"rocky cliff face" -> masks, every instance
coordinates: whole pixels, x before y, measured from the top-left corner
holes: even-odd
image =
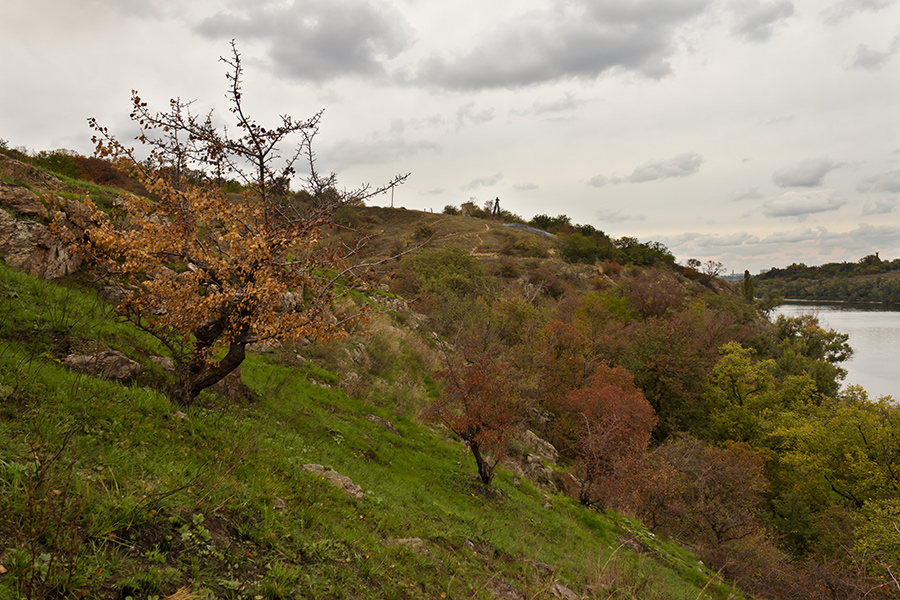
[[[74,226],[69,216],[77,214],[83,220],[85,209],[80,204],[58,196],[54,192],[59,190],[59,181],[29,165],[0,154],[0,178],[16,183],[0,183],[0,255],[10,266],[45,279],[52,279],[75,273],[82,261],[67,250],[66,246],[46,225],[52,217]],[[44,199],[56,208],[49,211]]]

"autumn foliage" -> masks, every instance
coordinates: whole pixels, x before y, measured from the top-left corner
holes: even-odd
[[[650,441],[651,432],[656,422],[654,411],[641,392],[635,387],[632,376],[625,369],[601,364],[595,371],[588,385],[572,391],[568,396],[568,409],[577,421],[577,437],[575,451],[582,480],[580,498],[583,504],[606,504],[615,493],[619,483],[629,474],[635,473],[639,468]]]
[[[318,129],[319,115],[302,122],[283,116],[279,126],[267,129],[245,115],[242,101],[240,56],[234,47],[229,72],[231,112],[236,118],[236,137],[215,126],[212,113],[201,119],[191,114],[190,103],[172,100],[168,112],[156,113],[134,92],[132,118],[142,129],[137,139],[149,149],[150,157],[143,160],[92,119],[98,156],[109,159],[146,189],[147,195],[123,194],[109,214],[99,211],[88,198],[85,203],[95,211],[80,251],[107,275],[122,284],[131,294],[119,307],[119,313],[159,339],[171,353],[176,366],[175,381],[168,391],[172,399],[182,405],[190,404],[202,390],[219,381],[243,362],[248,344],[309,338],[323,340],[342,335],[344,322],[332,309],[335,297],[365,283],[359,270],[350,261],[354,248],[336,248],[322,242],[323,228],[331,226],[333,213],[346,203],[356,203],[384,189],[337,193],[333,175],[322,177],[316,172],[311,143]],[[303,194],[291,194],[288,189],[298,161],[309,164]],[[221,188],[228,178],[236,178],[246,185],[242,198],[229,198]],[[282,158],[280,147],[292,143],[295,149]],[[398,176],[388,187],[403,180]]]
[[[509,378],[502,366],[482,354],[470,354],[471,359],[464,361],[448,357],[448,367],[438,373],[445,385],[444,395],[430,407],[428,414],[432,419],[442,422],[466,444],[475,459],[479,477],[485,485],[489,485],[493,478],[497,464],[502,460],[508,441],[520,428],[520,407]]]

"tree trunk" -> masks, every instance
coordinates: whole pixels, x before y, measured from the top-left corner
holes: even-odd
[[[490,485],[494,474],[495,465],[493,464],[481,454],[480,448],[477,441],[469,440],[468,444],[477,464],[479,476],[484,484],[485,485]]]
[[[216,364],[209,364],[203,356],[197,356],[196,352],[188,366],[187,372],[178,377],[177,381],[169,388],[168,395],[173,402],[183,407],[190,406],[202,390],[214,385],[240,366],[246,355],[246,340],[239,340],[232,343],[226,356]]]

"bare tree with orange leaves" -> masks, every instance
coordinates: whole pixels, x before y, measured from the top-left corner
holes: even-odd
[[[249,343],[307,338],[325,340],[343,335],[346,320],[336,317],[332,308],[337,296],[364,284],[363,265],[351,261],[357,249],[323,242],[323,228],[332,226],[332,214],[344,204],[359,203],[406,180],[402,174],[381,188],[336,192],[335,175],[322,176],[316,171],[312,142],[318,130],[321,113],[303,122],[284,115],[276,128],[264,128],[245,114],[241,87],[242,71],[240,55],[232,41],[232,56],[227,58],[230,110],[237,123],[234,132],[215,124],[212,112],[202,117],[191,114],[191,103],[172,99],[168,112],[154,113],[134,91],[132,119],[142,128],[137,140],[150,151],[143,159],[91,119],[98,156],[108,158],[142,183],[148,193],[144,196],[125,194],[107,215],[86,199],[94,211],[94,226],[87,231],[81,248],[86,257],[133,292],[119,307],[119,313],[160,340],[169,350],[176,365],[175,380],[168,390],[172,400],[183,406],[191,404],[202,390],[216,383],[242,364]],[[298,163],[308,167],[301,194],[291,194],[289,188]],[[221,186],[228,178],[240,181],[246,190],[241,199],[228,198]],[[294,149],[287,155],[280,151],[289,144]]]

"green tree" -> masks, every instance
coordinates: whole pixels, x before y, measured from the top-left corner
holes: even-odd
[[[870,401],[862,388],[853,385],[837,397],[787,418],[777,433],[785,442],[785,459],[808,472],[817,472],[827,487],[857,509],[861,509],[867,501],[900,497],[900,409],[889,396]]]
[[[741,286],[741,292],[745,299],[746,299],[750,302],[754,302],[755,297],[753,279],[748,270],[745,270],[743,280]]]
[[[596,243],[592,238],[576,232],[566,237],[562,251],[563,258],[568,262],[577,263],[593,264],[597,261],[599,249]]]
[[[880,572],[889,583],[888,586],[900,594],[900,522],[900,498],[886,498],[867,502],[860,514],[861,522],[855,533],[854,554],[862,560],[872,565],[875,572]]]
[[[831,329],[827,330],[821,327],[816,317],[812,315],[802,315],[795,317],[780,316],[776,319],[774,332],[778,347],[774,351],[777,368],[777,375],[782,378],[791,375],[809,374],[814,380],[819,394],[823,397],[837,394],[841,381],[846,375],[846,371],[837,364],[847,360],[852,356],[853,351],[848,342],[849,336]]]

